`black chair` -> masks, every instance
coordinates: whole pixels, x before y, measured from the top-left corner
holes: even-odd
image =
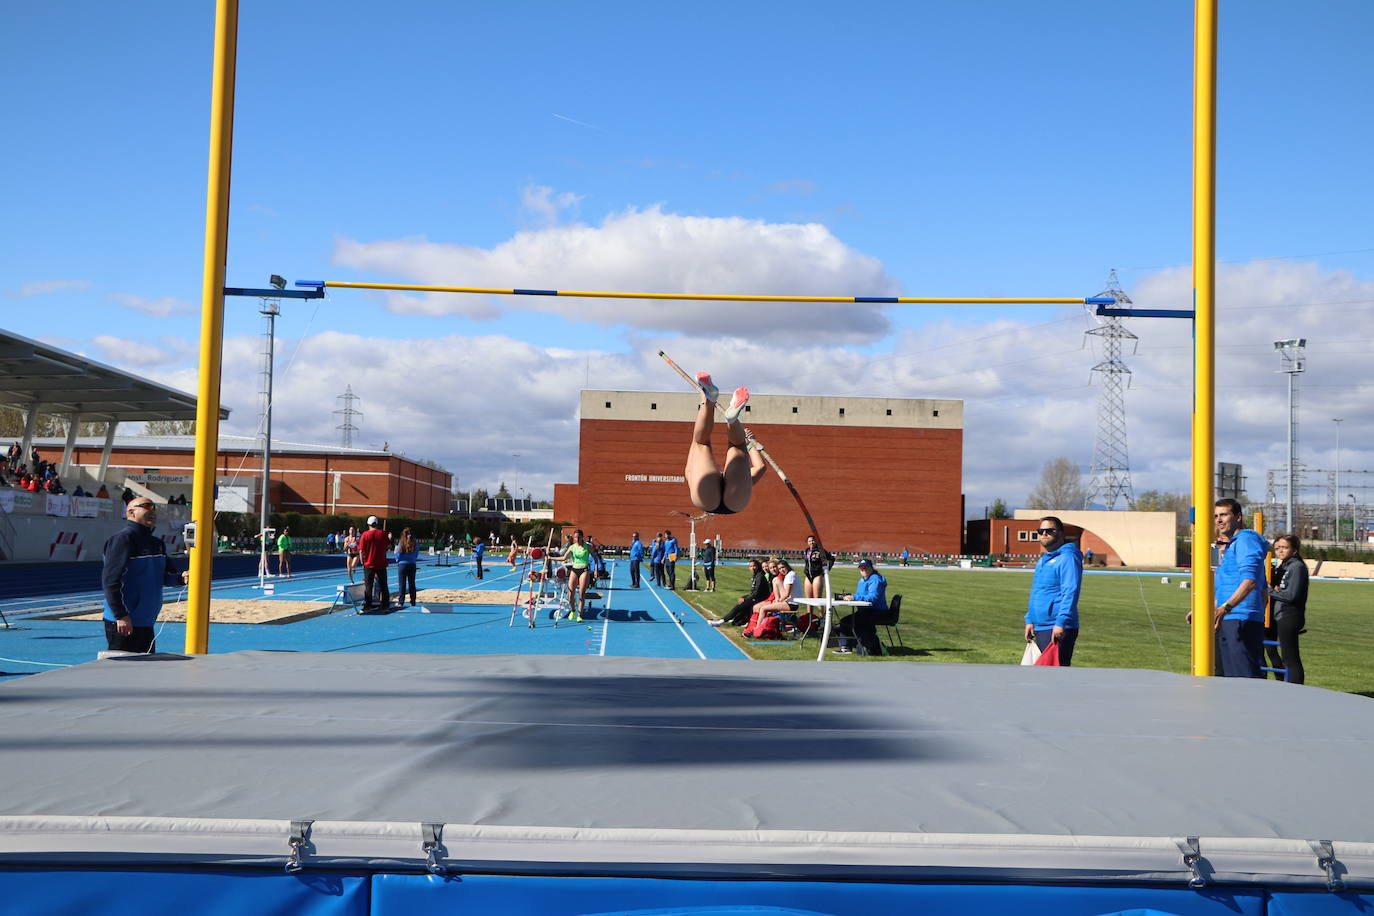
[[[898,594],[891,597],[889,604],[889,616],[879,624],[885,627],[887,631],[889,647],[895,634],[897,645],[904,647],[900,637],[900,631],[895,629],[899,621],[902,595]]]

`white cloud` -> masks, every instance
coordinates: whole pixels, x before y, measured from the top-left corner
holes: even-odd
[[[191,305],[182,300],[172,296],[165,296],[154,299],[133,294],[123,293],[116,293],[111,296],[123,306],[153,317],[167,317],[174,314],[184,314],[192,311]]]
[[[5,290],[5,296],[9,298],[26,298],[60,292],[82,291],[89,289],[92,285],[90,281],[78,279],[55,279],[51,280],[33,281],[24,284],[17,290]]]
[[[525,213],[535,218],[535,222],[540,225],[551,225],[557,223],[563,211],[575,211],[576,207],[586,196],[569,192],[557,192],[549,186],[527,184],[521,187],[521,207]]]
[[[190,344],[183,339],[165,335],[159,338],[160,346],[148,342],[108,335],[97,335],[90,340],[100,352],[103,361],[124,366],[131,372],[143,375],[149,367],[168,365],[184,361],[192,352]]]
[[[402,282],[426,285],[643,292],[862,296],[898,296],[898,283],[885,272],[879,260],[852,250],[820,224],[778,224],[740,218],[691,217],[670,213],[656,206],[609,215],[599,226],[559,225],[521,233],[491,249],[432,242],[415,238],[370,242],[338,241],[333,262],[362,272],[401,278]],[[529,297],[501,297],[499,306],[560,313],[599,325],[672,332],[713,339],[729,337],[779,341],[826,339],[834,343],[861,343],[880,339],[891,327],[884,306],[872,304],[835,305]],[[394,311],[432,315],[459,314],[474,318],[492,318],[498,301],[464,295],[394,296],[388,304]]]

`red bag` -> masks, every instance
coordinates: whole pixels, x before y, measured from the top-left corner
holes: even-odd
[[[1048,647],[1041,654],[1034,664],[1038,666],[1060,666],[1059,653],[1059,643],[1052,641]]]

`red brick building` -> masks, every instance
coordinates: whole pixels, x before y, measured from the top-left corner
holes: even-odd
[[[452,473],[387,451],[339,448],[274,441],[272,445],[270,511],[279,512],[425,517],[449,515],[453,480]],[[112,484],[128,479],[164,498],[191,495],[194,460],[194,438],[189,436],[146,437],[118,436],[113,439],[106,480]],[[216,506],[219,511],[259,511],[257,497],[261,482],[261,452],[257,439],[221,435],[215,469],[219,495]],[[104,440],[78,439],[73,452],[72,465],[94,475],[100,464]],[[63,459],[62,440],[34,440],[41,456],[53,462]]]
[[[828,547],[836,550],[959,553],[962,531],[962,477],[963,402],[958,400],[839,398],[754,395],[743,420],[798,488]],[[674,510],[701,514],[691,506],[683,473],[698,398],[695,394],[588,390],[581,393],[578,482],[555,485],[555,519],[570,522],[609,544],[625,544],[636,529],[646,541],[655,532],[669,527],[686,544],[688,519],[669,515]],[[719,534],[725,547],[753,549],[800,547],[808,533],[806,521],[784,484],[771,472],[758,484],[746,512],[696,522],[698,540]],[[717,457],[723,459],[726,446],[725,424],[718,423],[714,441]]]

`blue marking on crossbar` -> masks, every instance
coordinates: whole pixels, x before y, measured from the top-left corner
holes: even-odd
[[[319,281],[311,280],[301,281],[299,280],[294,282],[297,287],[318,288],[324,288],[326,284],[326,281]]]
[[[269,298],[283,298],[304,299],[323,298],[324,294],[322,283],[321,288],[292,290],[270,288],[266,289],[252,288],[237,288],[225,287],[222,293],[226,296]]]
[[[1089,297],[1084,300],[1085,304],[1104,305],[1109,305],[1114,304],[1117,300],[1112,297]]]
[[[877,303],[894,304],[898,303],[898,297],[854,297],[854,302],[859,303]]]
[[[525,289],[515,288],[512,292],[518,295],[557,296],[561,294],[556,290],[532,289]]]
[[[1109,308],[1099,304],[1094,314],[1102,316],[1141,317],[1176,318],[1182,318],[1191,319],[1195,318],[1195,312],[1191,310],[1165,309],[1145,309]]]

